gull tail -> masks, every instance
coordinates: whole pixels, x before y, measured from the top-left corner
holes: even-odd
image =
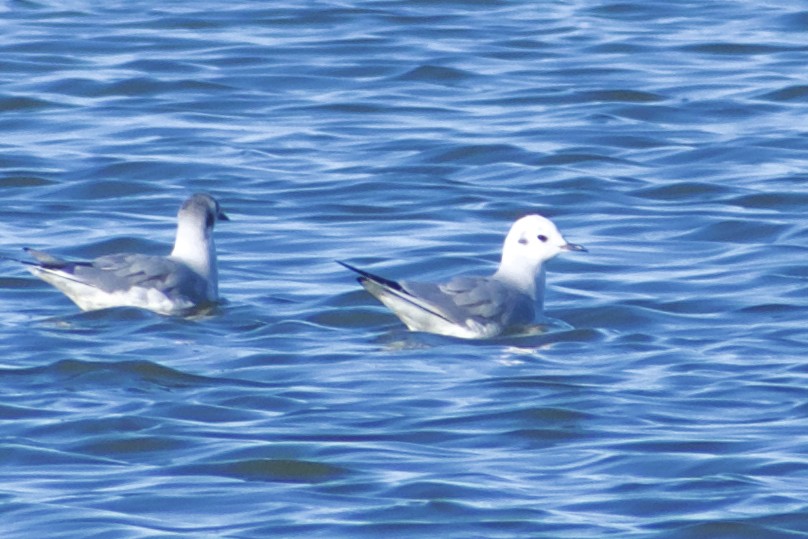
[[[54,262],[58,261],[64,263],[64,261],[55,257],[52,257],[43,252],[34,250],[24,246],[23,250],[30,254],[38,261],[25,260],[12,256],[0,255],[0,259],[6,260],[28,266],[35,266],[37,267],[45,265],[43,261],[48,260]],[[39,260],[41,256],[43,260]]]
[[[424,315],[436,317],[446,323],[452,325],[456,323],[427,301],[414,295],[399,283],[376,275],[341,261],[336,262],[361,276],[356,280],[370,293],[389,308],[411,329],[420,330],[422,325],[419,321]]]
[[[45,269],[61,269],[71,264],[70,262],[44,252],[25,247],[24,250],[38,262],[21,261],[24,264],[38,266]]]
[[[0,259],[6,260],[24,265],[25,266],[33,268],[48,269],[60,269],[71,263],[64,260],[46,253],[25,247],[23,250],[30,254],[37,261],[25,260],[11,256],[0,255]]]
[[[49,282],[58,288],[57,284],[45,277],[51,275],[56,279],[71,281],[81,284],[87,284],[74,276],[74,270],[79,266],[91,266],[92,264],[88,262],[82,262],[68,261],[45,252],[26,247],[22,249],[36,260],[35,261],[23,260],[10,257],[3,257],[23,265],[33,274]]]

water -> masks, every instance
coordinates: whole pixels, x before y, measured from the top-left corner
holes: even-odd
[[[125,250],[163,254],[170,248],[177,205],[192,191],[212,191],[233,220],[217,229],[223,304],[216,314],[196,321],[168,318],[129,309],[82,314],[63,295],[4,261],[0,281],[0,491],[3,537],[329,537],[755,538],[808,537],[808,303],[806,153],[808,8],[800,2],[489,2],[376,1],[283,3],[5,2],[0,25],[0,176],[3,254],[19,257],[24,245],[78,258]],[[493,272],[504,235],[513,219],[534,210],[553,217],[568,240],[588,246],[590,253],[563,255],[551,263],[546,311],[574,328],[528,337],[477,342],[408,333],[333,260],[344,259],[395,278]]]

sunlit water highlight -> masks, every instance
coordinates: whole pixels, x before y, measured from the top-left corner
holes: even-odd
[[[23,245],[83,259],[125,249],[163,255],[171,245],[177,204],[192,191],[211,191],[234,221],[217,229],[223,306],[209,316],[187,321],[124,308],[88,314],[11,262],[2,263],[0,397],[2,537],[410,537],[685,538],[802,537],[808,534],[807,194],[807,11],[797,2],[493,2],[217,3],[7,3],[0,19],[0,169],[2,254],[19,258]],[[568,237],[591,252],[553,260],[548,277],[547,315],[562,322],[549,332],[477,343],[407,332],[333,261],[347,259],[394,278],[437,279],[456,274],[493,272],[505,232],[516,216],[535,211],[551,216]]]

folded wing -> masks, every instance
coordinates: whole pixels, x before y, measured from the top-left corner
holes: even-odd
[[[36,263],[25,263],[33,273],[61,290],[85,310],[110,306],[130,305],[150,308],[159,312],[169,312],[175,309],[184,309],[205,300],[207,287],[206,281],[181,262],[165,257],[136,254],[118,254],[100,257],[92,261],[67,261],[44,252],[27,249],[28,253],[36,259]]]
[[[359,281],[367,290],[385,304],[412,330],[438,333],[468,338],[491,337],[502,333],[512,326],[528,324],[534,320],[535,306],[531,298],[496,280],[484,277],[459,277],[442,284],[391,281],[341,262],[346,267],[360,274]]]

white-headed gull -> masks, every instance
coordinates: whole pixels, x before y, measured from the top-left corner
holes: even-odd
[[[521,218],[513,224],[504,242],[499,269],[491,277],[456,277],[444,283],[430,283],[403,281],[396,282],[375,275],[342,262],[339,263],[361,275],[358,279],[364,288],[395,313],[410,330],[434,333],[463,338],[490,338],[515,331],[534,322],[543,307],[544,285],[545,276],[543,264],[563,251],[587,251],[583,246],[567,242],[551,220],[534,213]]]

